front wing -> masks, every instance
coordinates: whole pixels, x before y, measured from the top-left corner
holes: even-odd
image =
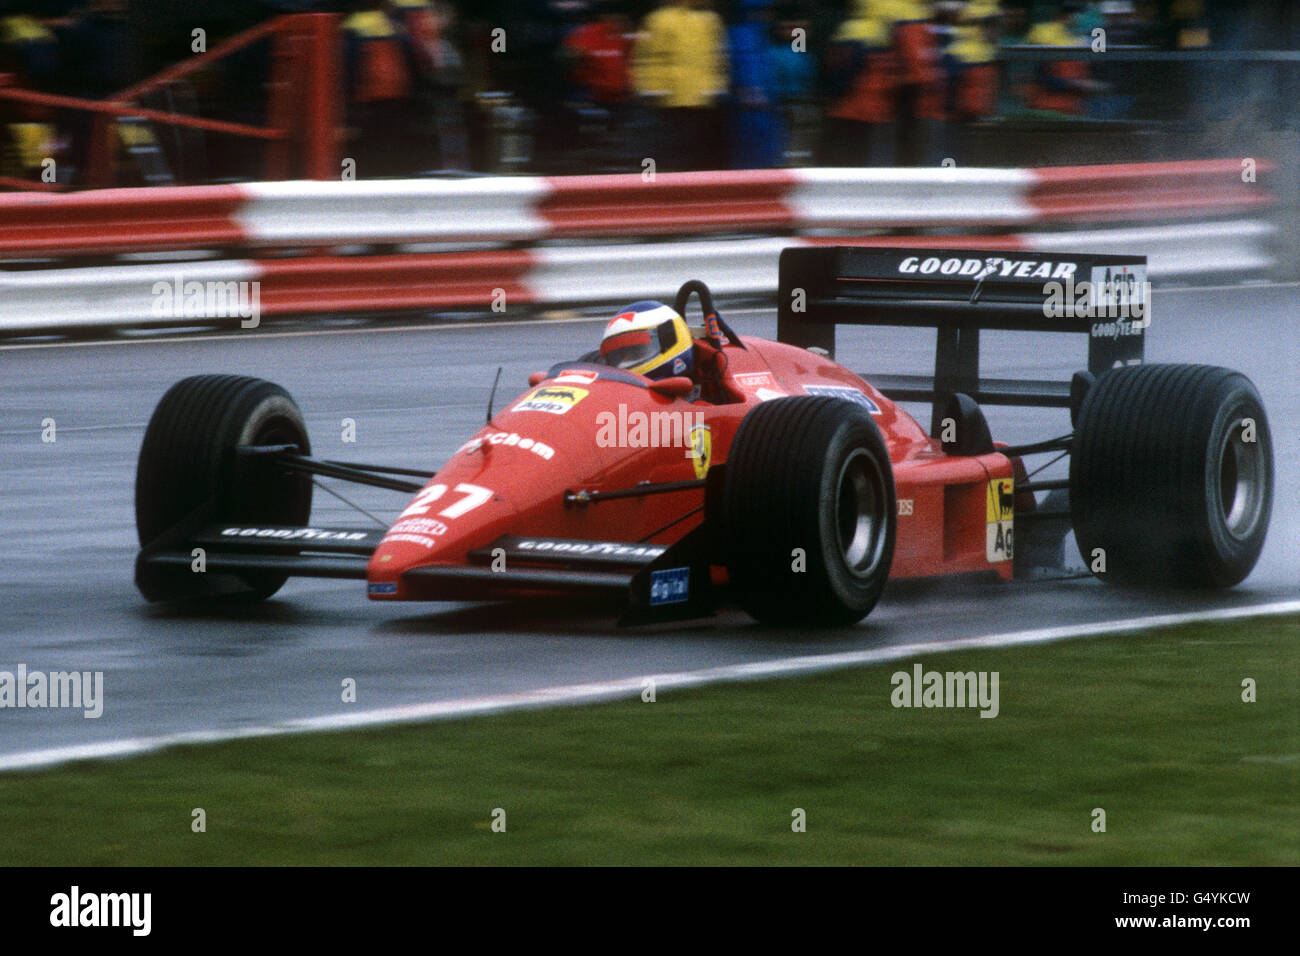
[[[621,622],[631,624],[708,616],[715,612],[708,537],[702,525],[671,546],[638,543],[586,541],[507,535],[469,553],[467,564],[430,564],[405,573],[417,600],[486,600],[535,593],[602,593],[622,598],[627,606]],[[213,593],[240,588],[240,574],[268,572],[307,577],[366,580],[368,561],[385,533],[371,529],[240,525],[204,527],[181,541],[169,541],[166,547],[142,550],[137,560],[137,576],[149,568],[185,570],[212,576]],[[380,596],[392,585],[373,583],[369,586]]]

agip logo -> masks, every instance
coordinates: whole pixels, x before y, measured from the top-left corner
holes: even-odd
[[[1011,560],[1013,556],[1014,490],[1014,478],[1001,478],[989,481],[986,499],[986,558],[990,563]]]
[[[587,389],[569,386],[545,385],[536,389],[513,407],[511,411],[535,411],[561,415],[566,413],[589,394]]]

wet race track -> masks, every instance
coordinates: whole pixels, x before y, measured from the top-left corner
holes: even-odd
[[[559,321],[430,328],[344,328],[323,332],[277,333],[271,327],[219,337],[165,337],[122,343],[0,348],[0,669],[104,671],[104,712],[97,720],[69,710],[6,710],[0,714],[0,759],[22,752],[189,731],[226,731],[365,708],[384,708],[899,644],[940,643],[975,635],[1210,608],[1252,605],[1297,597],[1300,562],[1300,342],[1294,286],[1157,291],[1146,360],[1222,364],[1248,373],[1262,392],[1274,434],[1277,482],[1272,525],[1261,563],[1242,586],[1224,593],[1130,593],[1082,577],[1051,582],[910,584],[891,587],[871,617],[855,628],[829,632],[771,632],[730,610],[707,623],[620,631],[608,607],[567,603],[382,605],[366,602],[360,581],[297,580],[259,608],[237,614],[185,615],[145,604],[131,583],[136,540],[132,494],[136,457],[151,409],[171,382],[194,373],[231,372],[268,378],[287,387],[303,410],[317,455],[432,470],[480,426],[496,366],[505,366],[497,406],[524,390],[527,373],[594,348],[602,328],[598,321]],[[1066,378],[1086,359],[1083,337],[984,333],[984,375]],[[841,330],[838,358],[854,370],[924,372],[932,356],[932,334],[923,330]],[[992,409],[988,413],[995,438],[1017,443],[1067,431],[1064,410]],[[339,490],[387,521],[406,504],[401,494],[346,485]],[[317,491],[312,524],[374,526],[339,500]],[[773,335],[775,321],[764,313],[736,312],[730,320],[744,334]],[[341,702],[340,681],[356,679],[358,704]],[[356,422],[356,443],[340,441],[345,417]],[[55,419],[57,441],[41,441],[42,420]]]

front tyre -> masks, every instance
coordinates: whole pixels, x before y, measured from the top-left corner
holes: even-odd
[[[1070,470],[1070,510],[1082,560],[1099,577],[1109,582],[1196,587],[1229,587],[1241,581],[1254,567],[1266,538],[1273,493],[1273,462],[1271,436],[1260,395],[1247,377],[1225,368],[1195,365],[1145,365],[1111,370],[1100,377],[1083,402],[1074,436]]]
[[[739,604],[756,620],[770,625],[848,625],[863,619],[877,602],[887,580],[894,550],[896,507],[892,468],[881,432],[865,408],[854,403],[826,397],[792,397],[763,402],[747,414],[738,429],[728,455],[721,505],[728,577]]]
[[[261,379],[229,375],[198,375],[179,381],[166,392],[151,417],[138,459],[135,500],[137,529],[141,547],[146,548],[198,517],[214,523],[306,525],[310,515],[312,485],[308,476],[270,467],[236,469],[235,448],[250,445],[296,445],[302,455],[311,454],[305,423],[297,406],[283,387]],[[186,569],[156,568],[137,561],[136,584],[150,602],[237,592],[251,601],[267,598],[282,586],[288,576],[280,572],[249,571],[236,576],[196,573]]]

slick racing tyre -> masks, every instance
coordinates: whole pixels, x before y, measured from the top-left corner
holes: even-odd
[[[253,463],[237,469],[234,448],[243,445],[296,445],[302,455],[311,454],[306,428],[299,409],[284,388],[262,379],[228,375],[202,375],[184,379],[171,387],[161,399],[148,425],[138,461],[136,483],[136,522],[141,547],[145,548],[175,531],[198,519],[202,523],[306,525],[310,515],[312,488],[309,476]],[[197,573],[187,569],[153,568],[137,562],[137,585],[149,601],[171,600],[237,591],[253,601],[267,598],[282,586],[288,576],[278,572],[244,572],[237,576]]]
[[[1071,518],[1082,560],[1098,577],[1111,582],[1196,587],[1228,587],[1241,581],[1255,565],[1267,534],[1273,491],[1273,458],[1270,432],[1259,394],[1247,377],[1224,368],[1195,365],[1145,365],[1110,370],[1099,378],[1082,404],[1073,440],[1069,484]]]
[[[863,619],[875,605],[888,578],[895,542],[896,507],[892,468],[881,432],[864,407],[848,401],[822,397],[792,397],[763,402],[748,413],[739,426],[728,455],[721,500],[723,536],[729,580],[741,606],[759,622],[776,625],[847,625]]]

